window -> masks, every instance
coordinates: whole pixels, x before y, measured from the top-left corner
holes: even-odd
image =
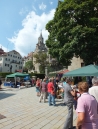
[[[4,63],[6,64],[4,65],[9,67],[9,64]]]
[[[81,63],[81,67],[85,66],[85,64],[83,63]]]
[[[10,56],[10,54],[7,55]]]
[[[19,66],[19,69],[22,69],[22,66]]]
[[[4,59],[7,61],[7,58]]]
[[[16,66],[17,68],[17,65]]]

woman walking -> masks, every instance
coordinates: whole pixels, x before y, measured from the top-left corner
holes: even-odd
[[[41,83],[39,78],[37,78],[36,84],[36,88],[37,96],[40,96],[40,89]]]
[[[40,102],[41,102],[42,98],[45,104],[47,90],[47,86],[46,79],[44,79],[41,84],[41,90],[40,88],[41,94],[39,101]]]

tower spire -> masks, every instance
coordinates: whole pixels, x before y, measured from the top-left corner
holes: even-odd
[[[40,37],[42,38],[42,31],[41,29]]]

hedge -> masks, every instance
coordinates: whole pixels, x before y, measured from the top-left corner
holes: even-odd
[[[2,73],[1,71],[0,76],[0,77],[5,78],[7,76],[5,75],[14,74],[10,72]]]
[[[30,77],[35,76],[38,78],[43,79],[45,78],[45,74],[41,73],[43,74],[39,73],[29,73]]]
[[[40,74],[36,73],[29,73],[29,74],[32,79],[32,76],[36,76],[37,78],[44,79],[45,78],[45,74],[38,73]],[[13,73],[8,72],[6,73],[0,73],[0,77],[3,78],[7,77],[6,76],[6,75],[13,74]]]

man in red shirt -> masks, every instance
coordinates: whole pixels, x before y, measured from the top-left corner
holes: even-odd
[[[53,102],[53,105],[55,106],[55,92],[54,92],[56,90],[54,89],[53,79],[49,79],[49,82],[47,86],[48,89],[49,99],[48,101],[49,102],[49,106],[52,105]],[[51,103],[52,102],[52,103]]]

